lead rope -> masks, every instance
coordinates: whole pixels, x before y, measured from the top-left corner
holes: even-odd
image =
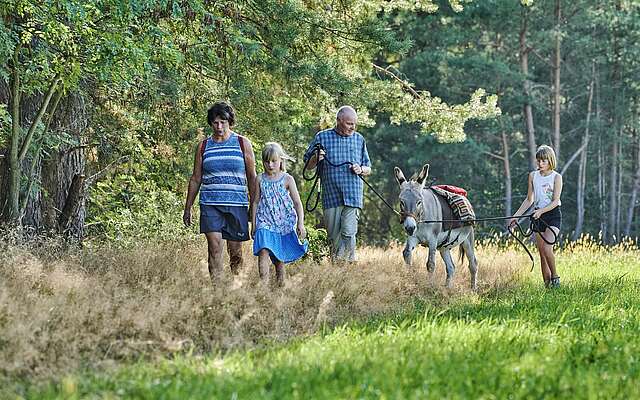
[[[306,172],[309,168],[309,163],[315,155],[317,161],[320,159],[320,152],[324,149],[320,143],[316,143],[312,148],[312,153],[303,168],[303,178],[308,181],[313,181],[311,190],[305,202],[305,207],[306,211],[311,212],[317,208],[321,192],[318,183],[320,176],[320,172],[325,162],[333,167],[339,167],[347,165],[350,167],[354,163],[347,161],[337,164],[330,161],[326,155],[323,160],[317,162],[317,165],[315,171],[312,176],[307,176]],[[396,214],[399,215],[401,214],[393,208],[372,185],[368,183],[362,175],[357,175],[367,186],[370,189],[381,199],[386,206]],[[313,191],[317,191],[313,207],[309,207],[309,203],[313,195]]]

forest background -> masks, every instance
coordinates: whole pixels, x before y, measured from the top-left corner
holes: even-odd
[[[290,168],[305,198],[311,186],[302,180],[301,155],[316,131],[332,124],[338,106],[351,103],[360,113],[359,131],[366,137],[374,170],[368,181],[394,205],[399,191],[392,172],[395,165],[412,174],[428,161],[436,181],[466,188],[478,216],[512,215],[526,194],[527,173],[534,169],[535,146],[548,143],[555,148],[565,184],[562,198],[565,239],[575,239],[586,232],[609,243],[640,235],[636,206],[640,187],[639,85],[640,81],[640,2],[627,0],[441,1],[370,0],[320,1],[216,1],[194,0],[172,1],[71,0],[55,1],[0,0],[0,220],[31,232],[55,232],[79,239],[95,239],[126,244],[149,238],[169,239],[187,234],[181,220],[186,184],[192,168],[194,149],[206,132],[206,110],[214,101],[229,100],[238,114],[236,130],[252,139],[257,155],[265,142],[277,140],[299,161]],[[394,214],[367,190],[360,232],[362,242],[381,246],[404,236]],[[491,235],[505,226],[499,222],[479,226],[480,235]],[[310,226],[317,222],[318,210],[307,218]]]

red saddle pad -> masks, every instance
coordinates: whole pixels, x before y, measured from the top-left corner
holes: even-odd
[[[456,186],[450,185],[434,185],[434,187],[453,193],[461,195],[465,197],[467,197],[467,191],[464,189]]]

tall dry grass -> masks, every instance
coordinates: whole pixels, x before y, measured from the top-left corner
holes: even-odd
[[[142,357],[168,356],[176,352],[208,353],[252,346],[313,333],[326,324],[330,326],[393,311],[401,311],[417,300],[439,305],[461,296],[477,296],[511,287],[527,269],[528,261],[522,253],[488,247],[478,249],[479,267],[479,292],[473,293],[469,288],[468,268],[459,266],[453,289],[444,289],[444,269],[440,259],[433,280],[428,277],[425,266],[426,250],[421,248],[416,251],[413,269],[403,266],[400,248],[361,248],[357,265],[334,266],[327,262],[316,263],[309,259],[287,266],[287,281],[283,288],[265,287],[259,283],[256,261],[246,244],[244,270],[237,276],[232,276],[226,266],[224,280],[212,286],[207,273],[205,242],[199,238],[169,243],[144,243],[130,249],[114,248],[104,245],[81,249],[68,248],[56,240],[26,244],[3,240],[0,244],[0,377],[30,379],[57,376],[84,366],[99,368]]]

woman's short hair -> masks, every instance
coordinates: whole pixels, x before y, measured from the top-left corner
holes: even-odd
[[[228,121],[230,126],[233,126],[235,122],[235,112],[232,106],[225,102],[217,102],[209,108],[207,115],[207,121],[209,126],[211,126],[214,120],[218,117],[223,120]]]
[[[541,145],[536,152],[536,160],[548,160],[549,164],[551,170],[555,170],[557,165],[556,156],[554,150],[550,146],[546,145]]]
[[[277,157],[281,159],[280,169],[282,172],[286,172],[286,160],[295,161],[294,159],[285,153],[281,145],[275,142],[266,142],[261,154],[263,162],[267,162]]]

